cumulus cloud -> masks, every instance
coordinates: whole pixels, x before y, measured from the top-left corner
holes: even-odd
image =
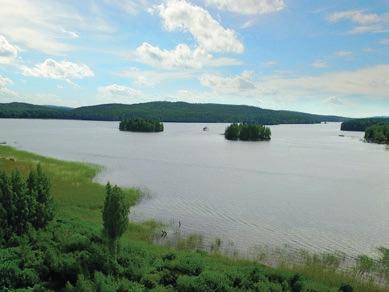
[[[224,27],[210,15],[208,11],[198,6],[192,4],[184,0],[166,0],[165,2],[155,7],[154,10],[158,12],[163,21],[165,29],[169,31],[179,31],[188,32],[192,34],[199,47],[204,50],[211,52],[226,52],[241,53],[244,51],[244,47],[233,30]]]
[[[47,59],[42,63],[38,64],[33,67],[23,67],[22,70],[23,75],[28,76],[49,78],[52,79],[60,79],[68,81],[79,79],[83,79],[89,77],[93,77],[94,75],[93,71],[86,65],[84,64],[65,61],[60,61],[58,62],[52,59]]]
[[[0,35],[0,64],[8,64],[12,62],[16,59],[18,52],[18,48],[9,43],[7,39],[2,35]]]
[[[202,85],[210,88],[217,92],[222,93],[235,93],[245,91],[250,91],[256,89],[256,85],[252,80],[252,76],[253,76],[252,72],[244,71],[242,74],[234,76],[224,76],[220,74],[204,74],[200,77],[200,81]]]
[[[106,103],[129,103],[127,104],[137,103],[142,101],[146,98],[143,93],[135,89],[126,86],[115,84],[111,84],[113,85],[109,85],[102,87],[98,87],[98,98],[99,102]]]
[[[361,10],[349,10],[347,11],[343,11],[335,12],[328,16],[329,21],[334,23],[342,21],[349,21],[355,25],[349,32],[354,34],[359,33],[370,33],[389,32],[389,13],[378,14],[374,13],[367,13]]]
[[[286,6],[284,0],[242,0],[238,1],[234,0],[206,0],[207,4],[216,6],[219,10],[225,10],[236,13],[248,15],[263,14],[274,13],[283,10]]]
[[[192,50],[187,44],[180,44],[171,50],[162,49],[145,42],[135,50],[139,61],[157,67],[165,68],[169,69],[174,68],[186,68],[199,69],[205,66],[214,66],[214,67],[240,64],[240,62],[234,59],[228,58],[215,58],[205,50],[198,47]]]
[[[336,96],[331,96],[327,98],[324,101],[324,103],[334,105],[344,105],[344,104],[343,100]]]

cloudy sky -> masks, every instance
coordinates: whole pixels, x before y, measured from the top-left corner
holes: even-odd
[[[0,0],[0,102],[21,101],[39,104],[78,106],[105,103],[136,103],[155,100],[248,104],[266,108],[295,110],[316,113],[355,116],[389,115],[389,0],[216,0]]]

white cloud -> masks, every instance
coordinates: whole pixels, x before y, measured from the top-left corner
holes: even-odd
[[[274,66],[278,64],[278,62],[274,60],[270,60],[266,61],[262,64],[269,67]]]
[[[105,3],[116,6],[117,7],[127,13],[131,15],[135,14],[147,6],[148,2],[147,0],[104,0]]]
[[[114,84],[98,88],[98,101],[104,103],[127,103],[129,104],[141,102],[145,100],[145,97],[143,93],[135,89],[126,86]]]
[[[200,77],[200,81],[202,85],[210,88],[219,93],[233,93],[245,91],[251,91],[256,89],[256,85],[252,80],[252,72],[244,71],[242,74],[234,76],[224,76],[220,74],[204,74]]]
[[[356,26],[348,32],[353,33],[370,33],[389,32],[389,13],[378,14],[374,13],[367,13],[361,10],[350,10],[348,11],[342,11],[333,13],[326,18],[331,22],[335,23],[341,21],[350,21]]]
[[[380,42],[380,44],[387,45],[389,45],[389,39],[382,39]]]
[[[64,80],[69,81],[77,79],[81,79],[94,76],[93,72],[87,65],[79,63],[74,63],[66,61],[60,61],[58,62],[52,59],[47,59],[42,63],[38,64],[33,67],[28,67],[24,66],[22,69],[23,71],[23,75],[28,76],[49,78],[54,79],[60,79]]]
[[[344,105],[344,104],[343,100],[336,96],[332,96],[328,97],[328,98],[324,100],[324,103],[328,104],[337,105]]]
[[[312,67],[319,68],[327,68],[328,66],[327,62],[326,62],[322,60],[318,60],[314,61],[311,65]]]
[[[192,79],[195,75],[195,70],[185,70],[181,71],[173,70],[166,71],[148,70],[141,70],[137,68],[131,68],[120,72],[116,74],[121,77],[130,78],[136,85],[141,86],[153,86],[167,80],[173,80]]]
[[[11,80],[8,78],[0,75],[0,89],[2,89],[13,83],[12,80]]]
[[[165,29],[169,31],[177,31],[190,32],[193,36],[200,48],[210,52],[228,52],[241,53],[244,51],[244,47],[233,30],[224,28],[221,24],[212,17],[207,10],[195,5],[193,5],[185,0],[166,0],[165,2],[155,7],[154,10],[158,12],[163,21]]]
[[[364,68],[352,71],[347,71],[326,73],[316,76],[284,77],[276,76],[271,76],[263,79],[255,84],[263,94],[269,94],[283,96],[308,96],[313,97],[319,95],[334,96],[364,96],[367,98],[379,97],[380,98],[388,98],[389,86],[389,65],[383,64]]]
[[[7,41],[7,39],[2,35],[0,35],[0,64],[8,64],[12,62],[16,59],[18,53],[18,49]]]
[[[136,54],[139,61],[154,66],[168,69],[177,68],[186,68],[199,69],[205,66],[214,66],[212,67],[235,65],[239,65],[240,61],[229,58],[215,58],[205,50],[198,47],[192,50],[187,44],[180,44],[171,50],[164,50],[145,42],[136,49]]]
[[[248,15],[262,14],[266,14],[280,11],[286,7],[284,0],[238,0],[240,1],[234,0],[205,0],[207,4],[211,5],[215,5],[218,9],[230,11],[236,13]]]
[[[297,100],[301,103],[309,103],[322,101],[328,104],[346,104],[348,99],[358,97],[362,97],[367,100],[372,99],[376,99],[389,98],[389,65],[379,65],[351,71],[335,72],[311,76],[294,76],[273,75],[257,79],[252,73],[248,72],[233,76],[226,76],[218,74],[205,74],[199,79],[202,85],[211,89],[213,98],[223,97],[231,100],[237,96],[240,98],[247,98],[247,102],[250,103],[249,99],[256,100],[266,101],[267,106],[272,105],[272,106],[293,108]]]
[[[334,54],[338,57],[351,57],[353,56],[353,52],[349,51],[338,51]]]
[[[108,32],[112,30],[110,26],[100,17],[94,14],[88,18],[87,13],[81,14],[75,8],[75,6],[68,5],[67,1],[53,0],[41,0],[37,1],[25,0],[0,0],[0,33],[4,35],[13,43],[49,54],[62,54],[75,48],[68,42],[79,36],[78,30]]]

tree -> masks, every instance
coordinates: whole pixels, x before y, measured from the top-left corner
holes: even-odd
[[[21,176],[19,171],[13,171],[11,175],[11,185],[13,194],[14,204],[14,225],[13,227],[16,234],[20,235],[24,234],[27,230],[29,224],[30,208],[29,210],[30,205],[29,198],[26,191],[26,184]]]
[[[36,197],[37,209],[36,207],[37,215],[35,225],[36,228],[42,228],[46,226],[48,222],[52,220],[54,216],[54,210],[53,201],[50,190],[50,183],[49,179],[45,173],[43,172],[40,164],[38,164],[36,171]]]
[[[128,225],[129,204],[126,200],[124,195],[121,189],[116,185],[112,187],[109,182],[106,186],[106,195],[102,214],[103,220],[104,233],[108,241],[108,244],[111,252],[114,256],[116,258],[118,242],[119,239],[127,229]]]

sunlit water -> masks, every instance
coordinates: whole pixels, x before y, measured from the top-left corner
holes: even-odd
[[[134,220],[156,219],[163,222],[176,224],[181,221],[181,229],[187,233],[201,233],[207,238],[219,237],[225,240],[232,240],[241,251],[257,245],[281,246],[287,245],[293,248],[303,248],[314,251],[342,251],[352,255],[372,252],[377,246],[389,246],[389,152],[385,146],[363,143],[361,139],[363,133],[339,132],[340,124],[271,126],[272,140],[268,142],[227,142],[221,134],[225,129],[225,124],[208,124],[209,132],[201,131],[205,124],[165,124],[165,132],[144,134],[118,131],[118,122],[65,121],[55,120],[4,120],[0,121],[0,141],[7,141],[8,145],[57,158],[95,163],[106,167],[97,179],[102,182],[110,181],[123,186],[137,186],[147,190],[150,196],[130,211]]]

